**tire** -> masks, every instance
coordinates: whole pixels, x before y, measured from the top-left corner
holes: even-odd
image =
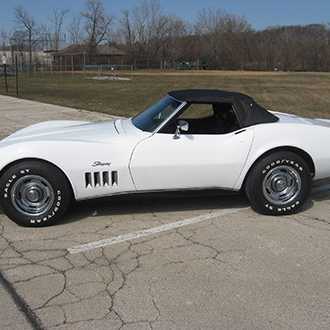
[[[296,154],[287,151],[275,152],[264,157],[255,164],[248,175],[245,186],[245,191],[253,209],[259,213],[270,215],[286,215],[295,213],[299,210],[306,200],[311,188],[312,177],[311,170],[303,158]]]
[[[40,161],[24,161],[11,166],[1,175],[0,182],[0,203],[5,214],[16,223],[23,226],[36,227],[40,227],[54,224],[61,219],[72,201],[72,192],[71,187],[63,173],[56,167],[48,163]]]

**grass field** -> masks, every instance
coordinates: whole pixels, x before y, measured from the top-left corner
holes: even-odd
[[[19,76],[19,97],[34,100],[76,108],[96,111],[128,117],[136,114],[159,99],[170,90],[192,88],[208,88],[242,92],[250,95],[259,103],[266,108],[300,115],[308,117],[317,117],[330,118],[330,73],[323,73],[243,72],[211,71],[155,72],[137,72],[132,81],[124,81],[84,79],[80,76],[73,77],[64,75],[42,76]],[[0,94],[15,96],[15,77],[8,77],[9,93],[5,94],[5,85],[4,78],[0,77]]]

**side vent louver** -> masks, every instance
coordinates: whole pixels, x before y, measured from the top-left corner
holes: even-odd
[[[118,184],[118,171],[114,171],[108,172],[109,171],[106,171],[102,172],[86,172],[85,175],[85,187],[88,188],[95,188],[117,186]]]
[[[103,181],[103,185],[104,187],[108,187],[109,185],[109,172],[103,172],[102,175]]]
[[[92,186],[92,176],[90,172],[86,172],[88,173],[85,173],[85,184],[86,188],[91,188]]]
[[[112,171],[111,174],[111,178],[112,186],[117,186],[118,184],[118,175],[117,171]]]
[[[99,187],[101,186],[100,177],[100,172],[94,172],[94,185],[95,187]]]

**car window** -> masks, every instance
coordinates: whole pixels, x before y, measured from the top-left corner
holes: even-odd
[[[188,122],[189,127],[188,131],[182,132],[180,134],[224,134],[235,131],[240,128],[235,113],[233,105],[229,103],[200,104],[199,104],[195,103],[189,105],[181,114],[167,124],[161,131],[161,133],[175,133],[179,119]]]
[[[147,132],[152,132],[168,118],[181,104],[181,103],[175,100],[170,97],[166,96],[158,102],[147,109],[133,118],[132,121],[135,126],[140,129]]]
[[[193,118],[197,119],[198,118],[202,118],[210,116],[212,116],[214,112],[213,111],[212,104],[190,104],[186,111],[183,112],[179,117],[180,119],[184,118],[188,118],[193,119]]]

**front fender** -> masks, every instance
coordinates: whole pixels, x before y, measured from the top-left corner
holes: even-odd
[[[135,190],[128,167],[130,156],[135,143],[123,140],[121,143],[102,143],[90,142],[68,141],[35,141],[23,142],[12,144],[1,143],[0,150],[0,170],[2,171],[11,164],[18,161],[26,159],[37,159],[51,163],[60,169],[66,176],[71,184],[75,199],[77,200],[119,193],[125,191],[133,191]],[[112,178],[114,172],[117,180],[112,184],[108,178],[109,184],[102,181],[103,176]],[[86,175],[90,175],[91,179],[91,185],[86,185]],[[98,177],[101,177],[100,182],[96,182]]]

